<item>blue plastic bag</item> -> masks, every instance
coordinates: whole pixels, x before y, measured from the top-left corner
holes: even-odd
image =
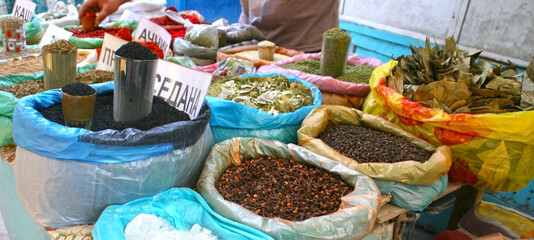
[[[212,111],[212,115],[210,122],[216,142],[220,142],[233,137],[253,137],[276,140],[286,143],[297,143],[297,131],[304,119],[312,109],[322,104],[322,97],[319,89],[312,84],[290,75],[283,75],[293,82],[297,81],[308,87],[310,87],[314,98],[313,105],[303,107],[291,113],[282,113],[275,116],[246,105],[214,97],[207,96],[206,99]],[[278,76],[278,73],[253,73],[240,76],[240,77],[257,76],[265,77],[268,76]]]
[[[175,122],[154,128],[146,131],[130,128],[120,131],[108,129],[96,132],[80,128],[71,128],[50,121],[41,115],[38,110],[49,107],[61,101],[61,89],[53,89],[39,94],[23,97],[15,107],[13,119],[13,136],[16,144],[39,155],[54,159],[79,161],[97,163],[119,163],[147,158],[164,154],[177,149],[187,147],[193,144],[202,136],[210,118],[210,110],[205,102],[198,117],[190,121]],[[113,91],[113,82],[90,85],[96,89],[98,95]]]
[[[111,239],[118,240],[125,239],[124,232],[126,225],[138,215],[142,213],[153,214],[166,219],[175,227],[179,230],[189,229],[196,223],[209,230],[221,240],[244,240],[251,239],[255,240],[266,239],[274,239],[262,232],[253,228],[226,218],[213,211],[203,198],[196,192],[188,188],[172,188],[166,191],[152,197],[148,197],[136,200],[123,205],[115,205],[107,207],[101,215],[95,225],[92,233],[95,240],[104,240]]]
[[[446,191],[448,182],[448,176],[444,175],[431,185],[411,185],[398,182],[378,179],[373,179],[380,190],[381,194],[391,194],[392,196],[390,203],[399,207],[407,209],[411,211],[421,211],[431,204],[434,198]]]

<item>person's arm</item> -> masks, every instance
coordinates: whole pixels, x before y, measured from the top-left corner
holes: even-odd
[[[79,19],[81,19],[85,12],[90,11],[97,13],[95,24],[99,24],[102,21],[109,15],[115,12],[120,6],[126,2],[131,0],[85,0],[82,4],[79,10]]]

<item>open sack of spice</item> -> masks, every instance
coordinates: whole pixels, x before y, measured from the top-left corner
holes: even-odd
[[[271,240],[272,238],[260,231],[253,228],[226,218],[214,211],[205,201],[200,194],[189,188],[172,188],[154,196],[147,197],[135,200],[122,205],[113,205],[106,208],[99,217],[93,229],[92,233],[94,240],[121,239],[141,239],[145,240],[152,239],[184,239],[182,238],[165,238],[162,236],[175,237],[179,236],[164,233],[164,230],[172,228],[176,231],[188,231],[188,234],[185,233],[179,234],[187,239],[199,239],[204,236],[204,239],[235,240]],[[204,228],[194,236],[193,229],[195,225]],[[152,238],[156,234],[162,234],[157,238]],[[209,230],[210,234],[206,234]]]
[[[359,172],[349,168],[342,164],[313,153],[299,146],[292,144],[287,145],[278,141],[255,138],[232,138],[215,145],[206,161],[197,186],[201,195],[216,212],[228,218],[248,225],[266,233],[276,239],[359,239],[368,234],[373,228],[379,205],[380,192],[372,180]]]
[[[322,100],[320,91],[312,84],[292,76],[273,73],[253,73],[211,82],[206,99],[212,111],[210,123],[216,142],[222,141],[234,137],[255,137],[278,140],[287,143],[297,143],[297,131],[302,121],[313,108],[320,105]]]
[[[534,162],[530,161],[534,156],[534,131],[534,111],[521,111],[519,106],[521,95],[521,82],[513,66],[492,65],[478,58],[479,52],[464,52],[456,48],[454,40],[450,37],[443,47],[437,46],[431,48],[428,40],[425,47],[412,47],[413,54],[387,63],[375,69],[370,81],[371,91],[363,106],[364,111],[384,118],[405,130],[435,145],[447,145],[451,147],[453,163],[449,176],[450,181],[465,181],[479,188],[495,191],[517,191],[528,185],[534,175]]]
[[[154,97],[151,114],[136,121],[118,122],[113,120],[113,82],[90,85],[97,91],[95,110],[92,120],[91,130],[64,126],[65,120],[62,113],[61,94],[60,89],[55,89],[22,98],[15,108],[13,120],[13,137],[17,146],[14,171],[17,192],[25,208],[38,223],[44,226],[54,228],[72,225],[94,223],[105,207],[115,204],[123,204],[136,199],[156,194],[172,187],[194,187],[202,169],[203,163],[215,142],[208,124],[211,113],[208,105],[204,103],[197,118],[190,120],[187,114],[178,110],[161,99]]]
[[[336,78],[329,76],[322,76],[319,72],[322,53],[311,53],[298,55],[282,60],[272,64],[261,66],[257,72],[276,72],[296,76],[317,86],[321,91],[323,95],[323,104],[336,105],[341,105],[356,108],[361,108],[364,100],[370,90],[368,83],[372,72],[374,68],[379,66],[383,63],[378,59],[371,57],[367,57],[352,53],[347,54],[347,63],[345,73]]]
[[[446,146],[436,147],[427,142],[416,137],[397,126],[381,118],[355,109],[342,106],[323,105],[314,109],[304,120],[298,134],[299,145],[311,151],[323,156],[342,163],[374,179],[379,179],[392,182],[383,182],[378,186],[390,189],[381,193],[391,193],[395,188],[387,185],[397,184],[399,189],[402,185],[410,192],[421,192],[420,201],[410,203],[405,199],[413,197],[409,194],[398,194],[396,199],[392,199],[396,203],[408,202],[403,207],[416,210],[421,210],[431,203],[432,199],[445,190],[447,184],[438,183],[448,172],[452,162],[450,148]],[[400,185],[393,182],[401,183]]]
[[[87,49],[92,49],[101,48],[103,43],[104,34],[107,33],[111,34],[125,40],[130,41],[132,40],[132,33],[137,27],[138,22],[135,20],[122,20],[110,23],[102,24],[94,28],[94,30],[87,32],[83,32],[82,25],[73,25],[65,26],[64,29],[68,31],[73,32],[73,36],[69,37],[69,42],[75,44],[78,48]]]

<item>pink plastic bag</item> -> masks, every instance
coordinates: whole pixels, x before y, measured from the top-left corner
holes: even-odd
[[[287,59],[282,60],[272,64],[263,66],[258,69],[258,72],[270,72],[287,74],[298,77],[317,86],[322,91],[343,94],[366,97],[370,90],[369,84],[359,84],[341,81],[329,76],[324,76],[306,73],[298,70],[285,69],[280,66],[309,59],[321,60],[321,52],[315,53],[297,55]],[[379,59],[371,57],[366,57],[356,54],[349,54],[347,60],[347,64],[354,65],[367,65],[375,67],[382,65],[382,63]]]

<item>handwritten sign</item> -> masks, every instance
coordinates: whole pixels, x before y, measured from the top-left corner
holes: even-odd
[[[166,29],[151,21],[145,18],[141,18],[138,25],[134,39],[134,41],[136,40],[144,42],[154,42],[162,49],[164,54],[164,59],[172,39],[170,33]]]
[[[101,50],[100,57],[98,61],[96,69],[108,71],[114,71],[114,67],[115,51],[123,45],[129,42],[122,39],[107,33],[105,33]]]
[[[49,24],[49,25],[41,40],[39,44],[39,48],[41,48],[44,46],[52,43],[62,39],[64,40],[68,40],[73,34],[74,33],[65,30],[53,24]]]
[[[190,118],[192,119],[196,118],[202,106],[212,79],[212,74],[194,70],[163,60],[159,60],[156,75],[156,80],[154,88],[154,95],[165,99],[168,103],[176,108],[189,114]]]
[[[16,0],[15,4],[13,6],[12,16],[20,18],[25,20],[25,22],[29,22],[34,14],[36,6],[36,3],[26,0]]]

